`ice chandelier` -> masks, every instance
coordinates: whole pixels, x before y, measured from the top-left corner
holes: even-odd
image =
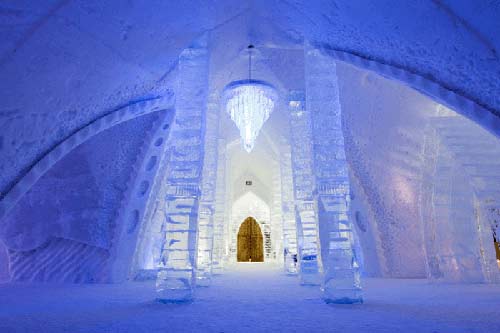
[[[249,57],[249,78],[246,80],[235,81],[227,85],[223,94],[223,103],[232,120],[234,121],[240,132],[244,148],[249,154],[253,148],[260,130],[265,122],[269,117],[274,108],[278,97],[276,91],[273,86],[263,81],[251,79],[251,58],[253,46],[249,45],[248,49]]]

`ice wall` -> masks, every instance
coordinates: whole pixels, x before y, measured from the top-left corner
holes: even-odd
[[[494,232],[498,227],[496,223],[500,204],[500,192],[498,188],[498,178],[500,174],[500,165],[498,161],[500,154],[500,140],[492,136],[479,126],[457,115],[451,110],[438,106],[434,117],[430,118],[426,128],[425,163],[423,186],[425,197],[433,200],[423,200],[422,205],[426,251],[428,258],[428,276],[433,279],[457,282],[463,281],[472,282],[499,282],[500,272],[497,268],[496,257],[492,241]]]
[[[424,277],[426,272],[423,246],[422,227],[420,222],[419,199],[422,164],[423,139],[425,122],[425,111],[434,109],[434,103],[416,92],[394,81],[390,81],[370,72],[361,71],[340,63],[338,67],[340,97],[343,113],[343,122],[346,145],[346,153],[353,176],[358,179],[369,203],[371,211],[367,210],[360,212],[359,216],[371,214],[375,217],[376,225],[371,227],[377,233],[384,256],[387,275],[394,277]]]
[[[492,239],[495,217],[491,214],[497,211],[499,194],[496,187],[500,141],[480,126],[408,88],[374,74],[339,63],[340,90],[344,116],[343,126],[346,139],[346,152],[350,167],[354,193],[351,209],[361,242],[368,274],[398,277],[428,277],[433,279],[457,282],[496,282],[498,276]]]
[[[0,232],[0,236],[9,250],[11,261],[11,271],[13,280],[23,280],[45,282],[53,281],[78,282],[107,281],[106,268],[116,224],[117,210],[121,203],[137,158],[144,143],[148,138],[147,134],[158,115],[153,114],[124,123],[105,131],[86,142],[67,155],[36,183],[4,220]]]
[[[350,199],[350,219],[355,229],[358,242],[356,250],[359,257],[360,270],[363,277],[378,277],[388,275],[387,268],[377,224],[373,222],[375,218],[374,212],[370,204],[370,199],[364,189],[359,183],[359,179],[355,177],[350,170]]]

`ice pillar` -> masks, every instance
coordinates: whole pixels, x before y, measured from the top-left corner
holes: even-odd
[[[184,302],[192,300],[193,296],[197,233],[198,211],[200,195],[200,181],[202,177],[204,130],[208,74],[208,51],[205,45],[197,45],[184,50],[179,57],[176,96],[176,115],[172,126],[170,139],[171,149],[170,160],[167,170],[167,193],[165,198],[166,214],[162,227],[163,244],[156,285],[158,300],[162,302]]]
[[[293,190],[293,180],[291,164],[291,147],[287,144],[283,143],[282,148],[283,154],[282,152],[280,160],[281,178],[281,196],[283,228],[284,265],[285,267],[285,271],[289,274],[297,274],[297,262],[298,258],[297,249],[297,235],[295,215],[295,208]]]
[[[272,185],[272,199],[270,209],[270,223],[267,225],[264,224],[262,230],[264,238],[264,249],[265,261],[274,260],[278,260],[279,263],[282,263],[283,257],[281,254],[284,250],[282,239],[284,240],[283,230],[282,207],[281,174],[280,172],[273,172],[271,187]],[[270,163],[272,170],[280,170],[280,162],[273,159]]]
[[[311,114],[312,125],[315,184],[315,202],[318,211],[321,251],[324,273],[322,288],[325,301],[331,303],[362,303],[359,270],[353,243],[353,226],[348,217],[348,208],[350,197],[350,192],[348,172],[341,121],[341,111],[335,61],[330,57],[324,56],[318,49],[306,49],[305,53],[306,83],[306,102],[307,108]]]
[[[312,136],[311,117],[310,113],[305,106],[305,96],[303,91],[291,91],[288,100],[290,116],[291,144],[291,154],[294,186],[295,206],[295,212],[297,225],[298,255],[299,271],[302,285],[316,285],[320,284],[318,254],[319,256],[318,228],[313,195],[314,182],[313,167]]]
[[[212,94],[207,105],[205,140],[204,158],[201,191],[201,198],[199,207],[198,226],[198,244],[197,267],[196,282],[198,286],[209,286],[211,281],[212,269],[212,255],[213,247],[216,186],[217,176],[218,148],[218,139],[219,109],[216,94]]]
[[[218,139],[218,158],[217,169],[216,194],[215,203],[214,226],[213,251],[212,263],[213,267],[212,274],[221,274],[223,270],[223,264],[225,252],[224,240],[225,232],[225,215],[226,191],[225,193],[226,185],[226,181],[225,177],[226,173],[226,143],[224,139]]]

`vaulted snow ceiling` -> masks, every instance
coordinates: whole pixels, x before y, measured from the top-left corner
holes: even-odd
[[[3,197],[29,168],[56,144],[84,125],[122,104],[145,97],[163,95],[169,87],[170,72],[174,69],[180,51],[205,32],[210,32],[215,43],[214,50],[218,56],[213,65],[219,70],[236,60],[240,51],[250,42],[265,50],[280,49],[294,50],[306,40],[341,59],[350,55],[374,62],[373,69],[387,75],[405,79],[403,71],[420,75],[423,80],[429,80],[430,90],[415,83],[424,92],[433,95],[448,89],[466,98],[466,104],[478,104],[481,108],[463,111],[475,119],[489,116],[482,113],[500,113],[500,65],[498,52],[500,24],[498,18],[500,7],[473,2],[435,1],[412,3],[397,1],[312,1],[267,1],[260,1],[178,1],[129,1],[125,7],[120,1],[12,1],[1,3],[0,14],[2,20],[0,54],[1,91],[1,132],[0,191]],[[273,70],[280,73],[292,63],[278,63]],[[298,82],[293,71],[285,71],[291,78],[280,78],[288,82]],[[376,64],[392,66],[388,72]],[[279,52],[271,52],[273,57],[279,57]],[[434,92],[432,84],[440,87]]]

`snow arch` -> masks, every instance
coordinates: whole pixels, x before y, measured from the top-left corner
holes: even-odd
[[[65,126],[64,130],[43,134],[53,124],[61,125],[66,121],[83,124],[108,107],[127,102],[131,95],[140,96],[150,92],[160,92],[158,80],[163,82],[169,75],[181,50],[204,31],[218,33],[229,26],[234,30],[229,39],[236,48],[245,47],[248,41],[239,39],[250,28],[256,45],[295,48],[305,40],[312,41],[315,47],[323,48],[339,59],[358,63],[405,82],[412,81],[415,88],[439,99],[497,133],[500,108],[498,74],[498,15],[500,7],[492,3],[488,6],[475,2],[428,1],[409,5],[397,0],[386,0],[376,3],[318,1],[312,4],[307,2],[255,1],[248,3],[192,1],[188,3],[137,4],[132,8],[122,7],[118,1],[110,1],[105,4],[64,1],[56,4],[27,2],[16,4],[4,13],[6,32],[5,44],[1,51],[0,71],[10,84],[1,90],[1,100],[6,102],[4,110],[16,110],[14,118],[10,111],[1,115],[2,122],[13,121],[20,113],[27,128],[13,131],[14,138],[2,135],[0,142],[6,156],[11,157],[22,141],[23,134],[40,124],[40,130],[33,134],[35,141],[47,135],[47,140],[37,148],[27,148],[17,164],[6,164],[0,189],[4,195],[9,185],[56,141],[69,134],[71,126]],[[43,93],[32,88],[44,86]],[[46,75],[51,75],[50,84],[46,84]],[[25,117],[30,111],[37,117]],[[74,116],[75,110],[86,114]],[[67,91],[77,92],[76,98]],[[166,34],[150,32],[162,30]],[[62,110],[56,115],[52,110]]]
[[[337,60],[351,64],[361,69],[365,69],[376,73],[388,78],[396,80],[428,96],[435,101],[445,105],[462,115],[477,123],[495,135],[500,137],[500,117],[499,112],[494,110],[478,101],[448,87],[446,83],[438,81],[431,76],[426,76],[413,71],[411,69],[385,63],[381,60],[375,60],[368,56],[363,56],[350,52],[327,48],[322,48],[324,52]]]
[[[0,222],[31,187],[52,167],[67,154],[80,145],[94,136],[109,128],[137,117],[156,112],[168,110],[173,108],[173,93],[164,97],[158,97],[140,100],[131,102],[123,106],[118,107],[75,131],[68,137],[57,144],[51,149],[44,153],[41,158],[30,167],[28,171],[18,177],[18,181],[14,183],[10,189],[5,192],[1,198],[0,207]]]

